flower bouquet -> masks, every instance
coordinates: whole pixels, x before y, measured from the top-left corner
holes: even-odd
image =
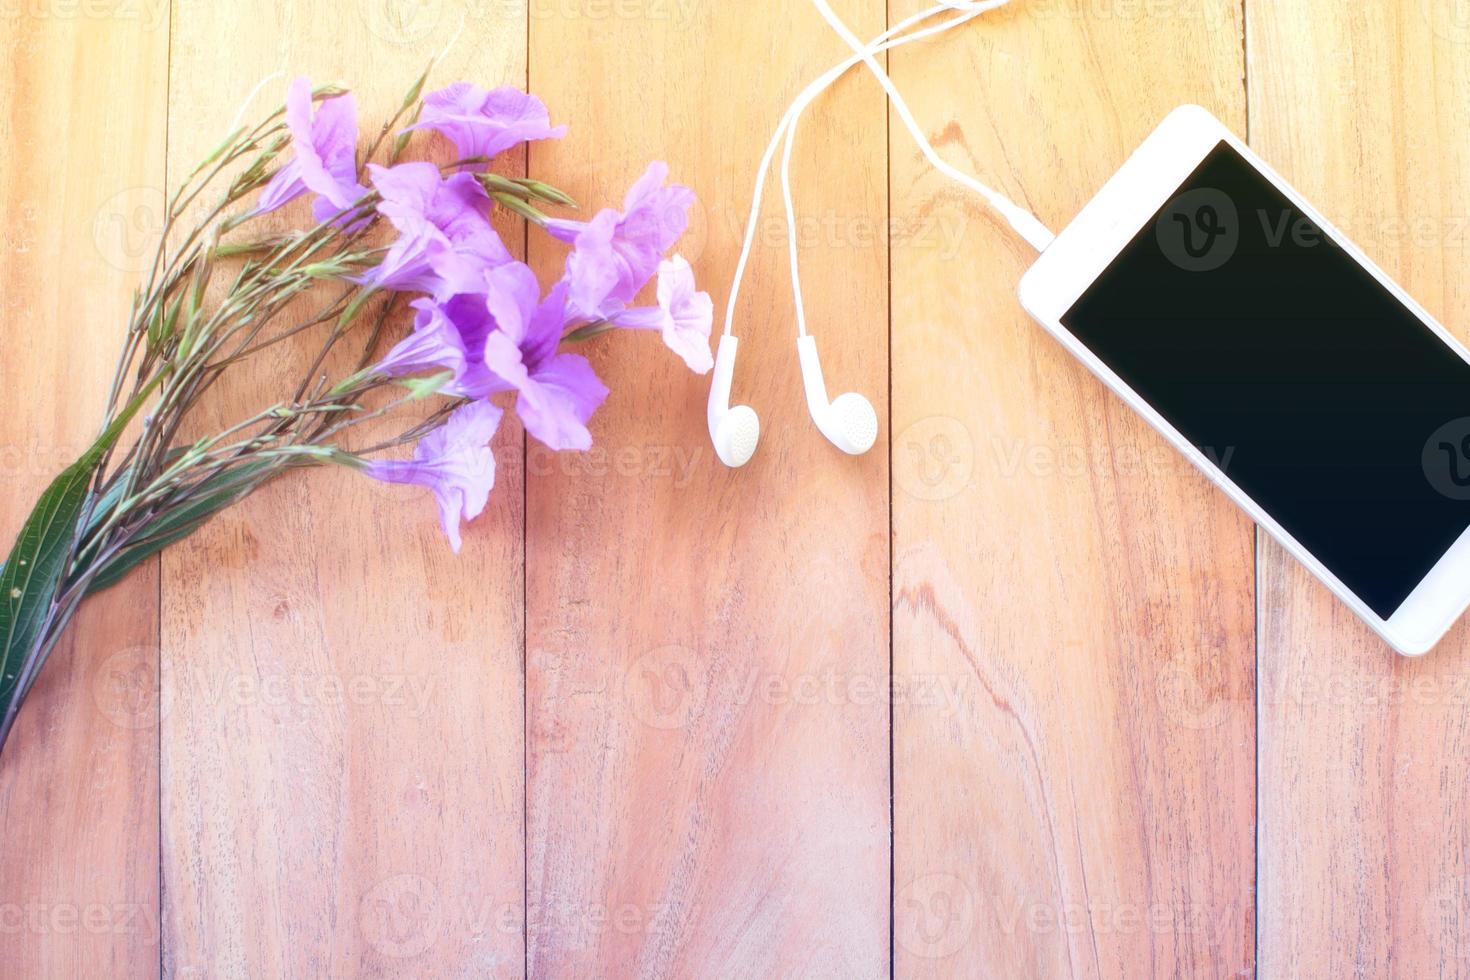
[[[461,547],[460,524],[482,513],[495,480],[491,443],[505,410],[513,407],[528,434],[554,450],[585,450],[592,444],[587,422],[609,393],[586,358],[566,349],[615,328],[654,330],[696,372],[710,369],[711,299],[696,289],[688,261],[664,256],[685,231],[692,191],[666,182],[667,166],[654,162],[628,192],[621,210],[606,208],[587,221],[550,217],[543,209],[575,207],[568,195],[540,181],[492,173],[490,160],[519,143],[563,137],[539,99],[510,87],[487,91],[464,81],[422,96],[427,70],[372,140],[360,148],[355,98],[342,88],[294,81],[283,104],[256,124],[233,131],[172,193],[152,269],[135,294],[99,437],[41,495],[0,571],[0,749],[49,653],[82,601],[275,477],[300,467],[337,464],[379,481],[420,485],[432,493],[451,548]],[[216,431],[199,434],[197,406],[213,386],[268,349],[306,351],[281,397]],[[512,212],[569,247],[562,278],[545,291],[529,267],[513,258],[489,219],[495,208]],[[404,159],[415,135],[427,129],[453,145],[449,164]],[[290,231],[258,218],[309,197],[311,218]],[[636,296],[656,278],[656,304],[634,305]]]

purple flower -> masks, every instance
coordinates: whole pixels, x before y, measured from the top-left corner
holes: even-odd
[[[460,159],[475,157],[491,158],[520,142],[563,137],[566,127],[551,127],[547,108],[539,99],[512,87],[504,87],[487,91],[467,82],[458,82],[425,96],[419,121],[406,129],[433,129],[448,137],[455,145]],[[485,169],[486,164],[478,164],[469,169]]]
[[[589,449],[593,440],[585,424],[609,393],[583,356],[556,352],[566,320],[566,283],[560,283],[538,304],[539,286],[530,268],[520,263],[510,263],[491,270],[486,277],[486,305],[498,327],[485,340],[484,357],[487,368],[518,393],[517,411],[527,431],[552,449]]]
[[[375,370],[392,378],[430,371],[450,371],[454,377],[440,389],[443,394],[460,397],[481,398],[497,390],[504,390],[483,363],[486,338],[495,325],[482,296],[462,293],[442,302],[423,297],[410,304],[417,310],[413,332],[393,348]]]
[[[546,229],[554,237],[575,247],[567,262],[570,305],[575,313],[590,318],[608,318],[632,300],[658,269],[663,254],[678,240],[688,225],[688,210],[695,200],[692,190],[681,185],[663,186],[669,172],[666,164],[655,160],[626,195],[622,213],[606,208],[588,222],[552,219]]]
[[[313,118],[311,85],[307,77],[299,77],[291,85],[287,95],[286,121],[292,136],[294,157],[279,169],[261,194],[255,213],[260,214],[275,210],[309,190],[318,196],[313,203],[313,216],[319,223],[350,208],[367,190],[357,182],[356,147],[358,134],[355,97],[350,93],[322,101]]]
[[[383,199],[377,208],[400,233],[380,265],[367,273],[363,281],[394,290],[428,292],[441,299],[458,293],[480,292],[487,269],[513,260],[487,217],[488,194],[471,174],[455,174],[445,179],[433,163],[413,162],[386,168],[369,164],[371,180]]]
[[[660,329],[665,344],[682,357],[691,370],[704,374],[714,365],[708,342],[713,320],[713,303],[708,293],[696,291],[693,273],[688,261],[677,255],[671,260],[664,260],[659,266],[657,292],[658,306],[628,308],[614,315],[612,322],[617,326],[635,329]]]
[[[487,401],[476,401],[465,405],[452,413],[442,426],[423,437],[417,444],[412,460],[385,460],[368,462],[366,472],[370,477],[386,482],[421,485],[430,488],[437,501],[444,530],[456,554],[461,548],[460,521],[473,519],[483,511],[494,483],[495,459],[489,446],[503,414],[501,410]]]

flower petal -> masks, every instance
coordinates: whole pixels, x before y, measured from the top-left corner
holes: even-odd
[[[454,552],[458,553],[461,546],[460,521],[473,519],[483,511],[494,483],[495,461],[490,444],[504,413],[488,401],[474,401],[456,410],[441,426],[419,441],[412,460],[382,460],[370,462],[364,471],[372,478],[387,482],[415,484],[429,488],[435,496],[443,528]]]
[[[486,341],[485,358],[488,368],[518,391],[516,410],[528,432],[550,448],[558,450],[591,448],[592,440],[585,423],[609,393],[583,357],[571,354],[557,355],[538,368],[533,375],[522,361],[520,350],[507,335],[496,330]]]
[[[294,172],[289,184],[275,185],[280,173],[273,180],[257,209],[261,212],[271,210],[300,194],[304,188],[319,196],[313,207],[314,216],[320,221],[346,210],[366,192],[357,180],[355,153],[358,134],[355,97],[350,93],[323,100],[313,113],[312,88],[308,77],[295,78],[288,90],[285,117],[292,139]]]
[[[702,375],[714,365],[708,342],[713,322],[713,303],[708,293],[697,291],[691,266],[683,256],[678,255],[660,264],[657,292],[660,307],[669,315],[661,327],[665,344],[681,356],[690,369]]]
[[[458,294],[482,291],[485,270],[513,260],[485,213],[490,198],[471,174],[456,174],[444,180],[434,164],[417,162],[386,168],[370,165],[371,179],[383,198],[377,208],[404,236],[394,243],[381,266],[366,278],[392,288],[422,290],[442,299]]]
[[[464,340],[452,323],[431,300],[417,300],[412,305],[419,310],[414,331],[393,347],[387,356],[376,366],[375,370],[391,377],[399,377],[435,369],[451,371],[457,379],[464,374],[467,364]]]
[[[305,192],[307,188],[301,176],[301,166],[299,160],[292,158],[278,169],[259,196],[254,214],[265,214],[280,208]]]
[[[604,305],[618,284],[620,272],[617,254],[612,247],[612,240],[617,228],[618,213],[607,208],[585,225],[576,237],[573,250],[568,256],[566,263],[566,278],[569,284],[568,300],[573,309],[585,317],[594,318],[601,316]]]
[[[523,263],[514,261],[491,269],[485,274],[486,305],[497,326],[519,349],[526,336],[539,296],[539,285],[533,271]]]
[[[460,158],[482,157],[490,158],[521,142],[562,137],[566,127],[551,127],[547,108],[539,99],[510,86],[487,91],[466,82],[458,82],[425,96],[419,121],[406,130],[430,129],[438,131],[453,142]],[[486,165],[478,164],[471,169],[484,169]]]

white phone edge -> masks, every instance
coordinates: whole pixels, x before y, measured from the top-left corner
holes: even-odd
[[[1045,250],[1023,276],[1017,289],[1021,305],[1034,319],[1139,414],[1401,655],[1416,656],[1431,650],[1470,605],[1470,528],[1466,529],[1388,620],[1381,618],[1131,388],[1061,324],[1061,317],[1221,140],[1227,142],[1424,323],[1458,356],[1470,363],[1470,353],[1424,309],[1223,124],[1202,107],[1187,104],[1172,111]]]

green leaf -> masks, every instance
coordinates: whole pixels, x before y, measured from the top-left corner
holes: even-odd
[[[88,586],[87,594],[92,595],[120,582],[137,564],[171,544],[188,536],[204,524],[214,515],[210,514],[164,535],[123,549],[103,566]]]
[[[503,192],[492,192],[490,196],[505,208],[533,223],[544,227],[548,217],[516,196]]]
[[[346,328],[358,314],[369,299],[375,296],[381,291],[379,287],[369,286],[359,290],[344,309],[337,322],[337,326],[339,330]]]
[[[87,528],[88,532],[93,531],[102,524],[113,509],[121,502],[128,487],[128,476],[131,471],[130,467],[118,475],[117,479],[112,479],[104,491],[96,500],[93,506]]]
[[[241,126],[231,133],[213,150],[202,160],[190,175],[191,179],[221,158],[240,138],[244,133],[244,127]]]
[[[103,590],[118,582],[141,561],[191,534],[219,512],[247,495],[276,472],[280,464],[274,460],[263,460],[244,464],[215,475],[201,482],[188,503],[163,513],[145,529],[136,541],[113,556],[103,565],[88,587],[88,595]]]
[[[564,192],[553,186],[540,181],[527,178],[517,178],[517,181],[535,196],[545,201],[570,207],[574,209],[578,208],[576,201]]]
[[[23,526],[0,574],[0,732],[6,731],[24,689],[18,685],[32,655],[40,656],[43,631],[57,596],[87,502],[93,475],[107,452],[156,386],[156,379],[144,387],[77,461],[62,472],[43,493]]]
[[[562,343],[575,343],[585,341],[613,329],[613,324],[603,318],[585,324],[566,334],[562,339]]]
[[[182,297],[176,297],[173,301],[159,306],[149,324],[147,337],[150,350],[159,350],[165,341],[173,337],[182,301]]]
[[[350,391],[360,384],[375,376],[377,372],[374,366],[369,366],[357,371],[338,382],[327,392],[328,396],[334,398]]]
[[[408,377],[401,379],[397,382],[400,386],[407,390],[411,399],[417,400],[429,397],[438,393],[454,376],[452,371],[443,371],[424,377]]]
[[[0,575],[0,706],[7,714],[27,656],[37,644],[60,583],[85,503],[91,478],[103,452],[96,445],[51,483],[26,521]]]
[[[501,192],[511,194],[523,199],[530,199],[532,195],[530,190],[521,184],[505,176],[491,172],[477,173],[475,179],[489,192]]]
[[[434,62],[432,59],[406,94],[401,104],[401,108],[405,109],[417,101],[434,66]]]

